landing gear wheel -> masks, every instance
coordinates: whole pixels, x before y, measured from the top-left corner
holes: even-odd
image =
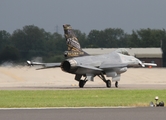
[[[82,88],[83,88],[86,82],[85,80],[80,80],[79,83],[79,87]]]
[[[106,81],[106,86],[109,88],[111,88],[111,81],[109,80]]]
[[[115,85],[115,87],[118,88],[118,82],[116,80]]]

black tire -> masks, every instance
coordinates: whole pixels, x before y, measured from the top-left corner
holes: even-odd
[[[83,88],[86,82],[87,81],[81,80],[79,82],[79,87],[82,88]]]
[[[111,88],[111,81],[109,80],[107,80],[106,83],[107,88]]]
[[[115,85],[115,87],[118,88],[118,82],[116,80]]]

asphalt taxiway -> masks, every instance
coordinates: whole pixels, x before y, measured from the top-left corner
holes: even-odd
[[[164,107],[156,108],[158,107],[152,107],[154,108],[149,107],[145,107],[143,108],[56,108],[30,109],[1,109],[0,112],[0,119],[3,120],[66,120],[64,119],[71,120],[165,120],[166,116],[165,112],[166,110],[166,108]]]

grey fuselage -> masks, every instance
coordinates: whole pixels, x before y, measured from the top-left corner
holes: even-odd
[[[75,74],[80,74],[85,75],[89,73],[91,74],[95,74],[95,75],[100,73],[101,72],[105,73],[108,72],[114,71],[118,74],[122,73],[126,71],[127,71],[126,67],[138,66],[139,64],[139,60],[136,58],[132,56],[124,55],[115,51],[107,54],[106,54],[94,56],[85,56],[72,58],[67,60],[63,62],[62,63],[61,67],[63,71]],[[125,68],[125,70],[119,71],[123,68]]]

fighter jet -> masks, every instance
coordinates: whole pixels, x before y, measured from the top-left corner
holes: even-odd
[[[94,81],[94,77],[98,76],[99,78],[105,82],[106,86],[106,87],[110,88],[111,86],[111,80],[105,78],[108,77],[112,77],[112,82],[115,82],[115,87],[118,87],[118,83],[120,79],[122,73],[126,72],[129,67],[137,67],[142,66],[140,67],[151,66],[157,66],[156,64],[152,63],[144,63],[142,62],[138,59],[133,56],[130,56],[127,51],[122,50],[118,50],[105,54],[93,56],[90,55],[84,51],[83,51],[77,38],[71,26],[67,24],[65,24],[64,26],[63,24],[64,31],[64,35],[66,39],[66,43],[68,48],[68,50],[64,52],[64,57],[65,55],[66,59],[60,63],[42,63],[30,61],[27,61],[28,65],[40,65],[44,67],[38,69],[40,69],[55,68],[60,67],[62,71],[72,74],[75,74],[75,80],[79,82],[79,88],[83,88],[86,82],[89,81]]]

